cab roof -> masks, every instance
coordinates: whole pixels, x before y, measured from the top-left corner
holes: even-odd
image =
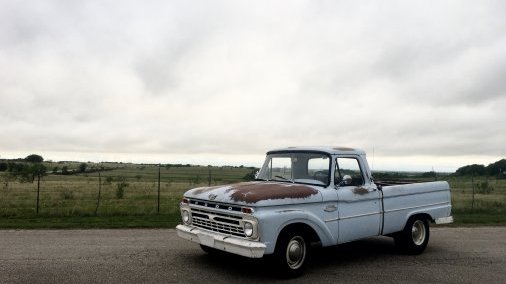
[[[299,151],[322,152],[327,153],[332,155],[343,154],[348,154],[365,155],[365,151],[362,150],[357,148],[353,148],[340,146],[298,146],[296,147],[290,147],[274,149],[267,152],[267,153],[276,152],[282,152]]]

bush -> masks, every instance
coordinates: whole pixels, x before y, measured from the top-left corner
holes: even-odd
[[[74,199],[74,195],[72,191],[68,189],[66,189],[60,193],[61,198],[65,200],[69,200]]]
[[[243,178],[243,180],[248,181],[252,181],[256,179],[258,173],[258,169],[254,168],[251,172],[247,173]]]
[[[114,180],[115,179],[111,176],[107,176],[105,180],[105,183],[103,184],[111,184]]]
[[[122,199],[124,196],[124,194],[125,188],[129,186],[130,185],[126,182],[126,178],[122,177],[118,177],[118,181],[117,185],[116,196],[118,199]]]
[[[476,186],[476,193],[481,194],[489,194],[495,189],[487,182],[489,181],[485,181],[485,182],[478,183]]]
[[[86,171],[87,165],[86,163],[81,163],[79,166],[79,171],[80,173],[84,173]]]

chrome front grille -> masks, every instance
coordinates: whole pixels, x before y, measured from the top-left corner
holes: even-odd
[[[224,234],[237,236],[241,237],[245,237],[244,230],[242,224],[242,217],[234,215],[206,210],[191,208],[192,220],[192,224],[197,227],[216,232]]]

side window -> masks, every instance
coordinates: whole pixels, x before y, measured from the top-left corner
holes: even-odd
[[[319,181],[324,184],[328,184],[329,182],[329,158],[326,156],[321,156],[323,157],[318,157],[310,158],[307,163],[307,173],[310,177],[312,179]]]
[[[359,163],[357,159],[353,158],[337,158],[335,172],[335,185],[352,186],[359,186],[364,184],[363,175],[361,171]]]

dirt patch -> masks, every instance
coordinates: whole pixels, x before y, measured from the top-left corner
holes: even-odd
[[[253,203],[265,200],[282,199],[288,198],[299,199],[307,198],[318,193],[318,191],[312,187],[298,184],[275,183],[271,182],[250,182],[246,183],[240,183],[232,186],[226,191],[230,193],[230,198],[234,201],[238,202]]]

